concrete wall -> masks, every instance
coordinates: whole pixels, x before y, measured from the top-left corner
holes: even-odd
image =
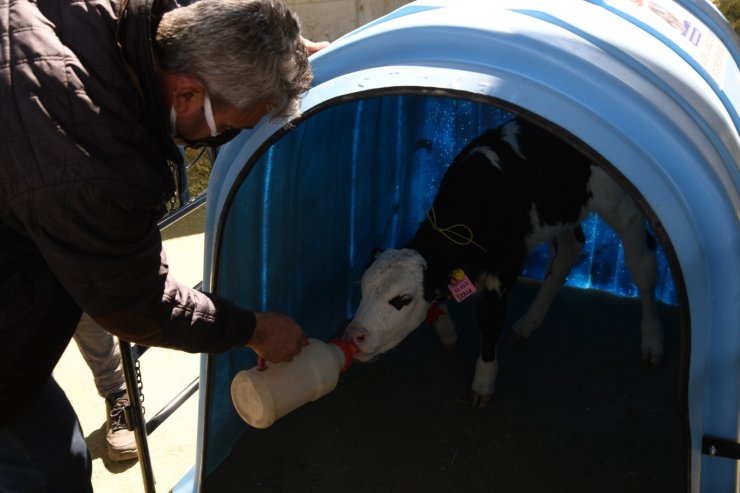
[[[304,36],[312,40],[319,41],[325,40],[332,41],[353,30],[407,3],[410,0],[285,0],[285,2],[300,18]]]

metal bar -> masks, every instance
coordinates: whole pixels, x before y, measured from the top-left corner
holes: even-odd
[[[179,194],[180,205],[183,206],[189,202],[189,186],[187,170],[197,160],[200,156],[198,158],[189,164],[185,163],[181,166],[179,168],[180,173]]]
[[[714,457],[719,457],[737,460],[740,460],[740,444],[732,440],[711,436],[704,436],[702,442],[702,453]]]
[[[135,344],[131,345],[132,352],[132,356],[134,361],[138,360],[149,348],[149,346],[143,346],[138,344]]]
[[[129,407],[126,414],[127,418],[131,417],[134,423],[127,422],[128,426],[134,430],[139,461],[142,472],[145,493],[155,493],[155,483],[147,439],[147,434],[145,422],[143,414],[137,381],[134,359],[132,353],[131,344],[122,340],[119,343],[124,373],[129,401]]]
[[[146,422],[146,431],[149,436],[175,411],[192,395],[199,389],[199,377],[196,377],[190,384],[167,404],[155,415]]]
[[[170,212],[161,219],[158,224],[160,231],[164,229],[187,215],[197,208],[201,206],[206,202],[207,192],[203,192],[191,200],[186,204]]]

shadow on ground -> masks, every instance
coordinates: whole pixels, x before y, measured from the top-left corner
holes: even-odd
[[[644,368],[640,362],[639,301],[584,290],[564,289],[558,296],[544,325],[527,344],[500,343],[500,369],[494,401],[487,409],[473,409],[468,397],[479,339],[467,301],[455,308],[461,338],[455,351],[445,351],[431,328],[421,327],[394,350],[373,363],[352,366],[333,393],[290,414],[266,430],[249,429],[235,446],[228,460],[205,482],[204,492],[319,492],[323,493],[408,492],[559,492],[640,493],[679,492],[687,490],[687,441],[680,378],[681,349],[678,308],[661,305],[661,317],[666,330],[666,358],[661,368]],[[519,318],[535,293],[536,283],[521,283],[512,294],[510,318]]]

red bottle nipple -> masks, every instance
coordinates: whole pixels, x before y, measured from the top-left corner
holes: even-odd
[[[349,342],[339,339],[333,339],[328,342],[339,347],[342,351],[344,355],[344,364],[341,369],[341,373],[345,371],[352,365],[354,355],[359,349],[353,344]]]

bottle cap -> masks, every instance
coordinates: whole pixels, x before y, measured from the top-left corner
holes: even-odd
[[[339,339],[333,339],[328,342],[339,347],[342,351],[344,355],[344,364],[342,368],[341,367],[341,372],[346,371],[351,365],[353,361],[354,355],[359,349],[353,344],[343,340]]]

